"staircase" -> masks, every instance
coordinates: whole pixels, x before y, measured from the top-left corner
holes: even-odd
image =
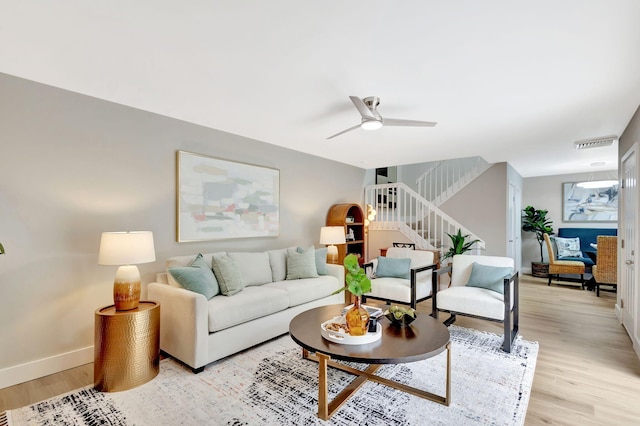
[[[392,183],[394,184],[372,185],[365,187],[365,203],[371,205],[377,212],[376,219],[369,224],[369,230],[398,230],[410,241],[416,244],[416,248],[427,249],[433,249],[442,251],[442,247],[448,245],[450,240],[446,234],[456,234],[459,228],[464,235],[469,234],[471,239],[480,239],[452,218],[443,212],[433,203],[423,197],[403,183]],[[475,244],[472,253],[476,254],[486,246],[483,240]]]
[[[452,196],[463,188],[491,166],[482,157],[468,157],[437,162],[416,180],[419,195],[436,206],[440,206]]]

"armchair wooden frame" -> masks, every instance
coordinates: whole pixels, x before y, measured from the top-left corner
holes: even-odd
[[[419,299],[417,297],[417,274],[429,270],[436,270],[436,264],[432,264],[416,268],[410,270],[410,295],[411,299],[410,302],[374,296],[364,294],[362,297],[362,303],[366,302],[366,299],[371,299],[384,301],[387,304],[394,303],[406,305],[408,302],[411,308],[416,309],[417,303],[430,299],[432,294]],[[373,268],[373,263],[364,264],[363,267],[369,277]]]
[[[510,353],[514,342],[517,337],[519,328],[519,273],[517,272],[510,276],[504,279],[504,318],[503,320],[475,315],[457,311],[443,309],[437,308],[437,296],[439,289],[438,279],[444,273],[452,272],[452,267],[448,266],[432,272],[432,317],[438,319],[438,312],[447,312],[451,316],[443,322],[447,327],[456,321],[456,315],[460,315],[474,318],[503,323],[504,339],[502,347],[503,351]],[[513,306],[511,298],[512,289],[513,287]]]

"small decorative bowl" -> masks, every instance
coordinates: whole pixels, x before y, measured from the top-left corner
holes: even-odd
[[[399,319],[393,312],[389,312],[387,309],[384,314],[387,319],[392,323],[392,325],[401,327],[403,326],[407,326],[415,320],[417,316],[417,312],[413,311],[413,316],[406,313],[403,313]]]

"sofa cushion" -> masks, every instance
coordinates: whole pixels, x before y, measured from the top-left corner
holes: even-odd
[[[483,288],[503,294],[504,292],[504,278],[509,276],[513,273],[513,269],[510,267],[504,267],[485,265],[480,264],[473,261],[471,273],[465,286]]]
[[[216,296],[207,302],[209,332],[215,332],[281,311],[287,308],[289,304],[289,296],[285,291],[274,288],[269,288],[264,285],[262,286],[254,286],[248,287],[233,297]]]
[[[292,280],[288,280],[266,284],[264,286],[285,291],[289,296],[289,307],[300,305],[308,302],[326,297],[330,295],[340,287],[336,278],[332,276],[323,276],[315,278],[308,278]]]
[[[411,285],[409,279],[391,278],[382,277],[371,280],[371,291],[364,296],[369,295],[385,299],[402,301],[409,303],[411,299]],[[417,299],[428,297],[431,294],[432,286],[430,278],[429,279],[423,280],[418,279],[416,285],[416,293]],[[431,277],[431,271],[428,271],[428,277]]]
[[[242,276],[240,270],[233,259],[232,259],[226,255],[214,256],[212,259],[212,267],[219,284],[221,293],[226,296],[231,296],[238,293],[243,290],[244,286],[242,280]]]
[[[272,280],[273,282],[285,280],[286,279],[287,269],[286,258],[287,260],[287,249],[278,249],[276,250],[269,250],[268,253],[269,259],[272,275]]]
[[[380,256],[378,258],[378,262],[375,274],[376,278],[383,277],[409,279],[410,277],[410,273],[411,259],[407,258],[391,258]]]
[[[582,257],[582,253],[580,247],[580,241],[579,237],[569,238],[565,238],[557,237],[554,239],[557,247],[557,253],[559,259],[567,257]]]
[[[266,252],[229,252],[228,255],[235,263],[239,268],[242,278],[243,285],[246,286],[261,285],[272,281],[272,272],[269,259],[269,254]]]
[[[209,266],[204,261],[200,253],[193,261],[190,266],[180,267],[172,267],[168,270],[170,275],[185,289],[201,294],[209,299],[220,293],[218,284],[213,272]]]
[[[437,293],[437,303],[438,309],[452,311],[462,312],[473,315],[504,321],[504,303],[503,294],[477,287],[453,286]]]
[[[306,250],[299,248],[294,249],[289,247],[287,250],[287,274],[286,279],[290,280],[306,278],[313,278],[318,277],[315,261],[315,251],[313,245]]]

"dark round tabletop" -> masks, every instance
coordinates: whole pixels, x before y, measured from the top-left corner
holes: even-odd
[[[291,320],[289,328],[290,334],[293,340],[302,347],[312,352],[319,352],[340,360],[377,364],[390,364],[414,362],[432,357],[444,351],[450,339],[449,331],[441,322],[424,313],[418,313],[417,318],[409,326],[401,327],[394,326],[384,316],[379,319],[382,329],[382,338],[376,342],[360,345],[348,345],[330,342],[322,337],[320,327],[321,323],[340,315],[344,305],[330,305],[315,308],[301,313]]]

